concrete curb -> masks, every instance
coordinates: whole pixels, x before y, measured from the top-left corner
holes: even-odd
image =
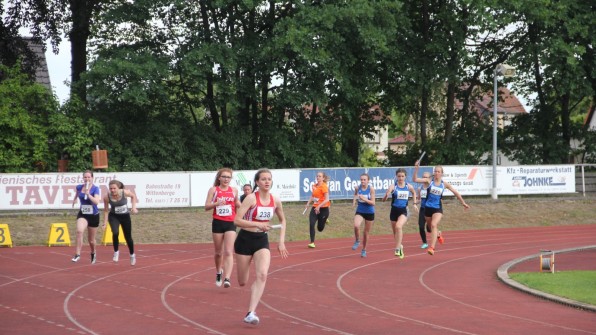
[[[539,257],[541,253],[531,255],[519,258],[508,262],[500,266],[497,271],[497,275],[500,280],[506,284],[514,288],[532,295],[536,296],[559,303],[581,309],[596,312],[596,306],[589,304],[580,302],[551,294],[533,289],[519,283],[510,278],[508,274],[509,269],[515,265],[525,261]],[[553,250],[556,254],[560,253],[573,252],[590,249],[596,249],[596,245],[588,246],[559,250]]]

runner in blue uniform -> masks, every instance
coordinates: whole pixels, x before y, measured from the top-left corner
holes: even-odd
[[[464,207],[465,209],[469,209],[470,207],[464,200],[458,191],[450,184],[442,179],[443,173],[443,167],[439,165],[435,166],[434,170],[434,174],[432,178],[417,178],[418,171],[420,162],[416,160],[413,179],[417,183],[431,183],[427,191],[427,199],[425,205],[425,212],[426,225],[431,227],[431,244],[427,249],[428,255],[433,255],[437,240],[443,245],[444,238],[441,235],[439,239],[438,225],[442,219],[443,213],[441,200],[444,190],[447,189],[451,191]]]
[[[360,185],[355,188],[353,203],[353,206],[357,206],[354,218],[354,229],[355,241],[352,247],[352,250],[356,250],[360,243],[360,226],[364,220],[365,225],[362,244],[361,257],[367,257],[366,249],[369,233],[374,222],[375,214],[375,189],[369,184],[370,178],[368,174],[365,173],[360,176]]]
[[[93,184],[93,172],[87,169],[83,174],[83,178],[84,184],[76,185],[76,192],[72,203],[73,209],[78,198],[80,206],[76,222],[76,252],[71,262],[79,262],[83,241],[83,235],[86,227],[87,228],[88,240],[91,252],[91,264],[95,264],[97,259],[96,256],[96,244],[95,237],[100,220],[99,211],[97,205],[101,202],[100,190],[98,186]]]
[[[391,193],[393,199],[390,214],[390,221],[395,241],[396,241],[395,252],[394,254],[402,260],[405,256],[402,242],[403,240],[403,226],[407,223],[408,217],[408,202],[410,194],[412,195],[415,210],[418,210],[416,203],[416,193],[413,186],[406,182],[406,170],[402,168],[396,170],[396,176],[397,182],[393,185],[390,186],[383,198],[384,202],[389,196]]]

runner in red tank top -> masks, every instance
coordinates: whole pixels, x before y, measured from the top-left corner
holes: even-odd
[[[260,169],[255,175],[254,184],[259,190],[255,193],[249,194],[242,203],[236,215],[235,222],[241,229],[235,242],[234,247],[236,258],[238,281],[240,286],[246,285],[249,278],[250,263],[254,260],[255,264],[255,280],[251,287],[251,292],[248,312],[244,318],[244,322],[256,325],[260,322],[255,312],[265,288],[271,257],[269,248],[268,233],[272,228],[280,228],[279,235],[278,250],[282,258],[288,258],[288,252],[285,247],[285,240],[286,222],[285,217],[280,199],[270,194],[272,183],[272,176],[270,171],[266,169]],[[278,217],[279,225],[271,226],[271,222],[274,214]]]
[[[236,227],[234,224],[234,218],[236,213],[236,209],[240,204],[237,188],[230,186],[232,175],[232,170],[228,168],[223,168],[217,171],[215,179],[214,186],[209,189],[205,205],[205,211],[213,210],[212,233],[214,248],[214,257],[216,272],[216,285],[219,287],[223,285],[226,289],[231,286],[230,278],[233,267],[233,247],[236,236]]]

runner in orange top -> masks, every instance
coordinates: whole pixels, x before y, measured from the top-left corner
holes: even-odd
[[[317,183],[313,186],[311,199],[310,197],[305,206],[305,211],[307,211],[312,200],[313,204],[309,215],[310,235],[310,241],[309,248],[315,248],[315,222],[317,225],[317,229],[320,233],[324,230],[329,214],[330,201],[328,187],[327,183],[330,177],[323,172],[318,172],[316,176]]]

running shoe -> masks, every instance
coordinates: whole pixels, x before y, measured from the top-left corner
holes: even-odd
[[[403,259],[405,256],[403,250],[403,246],[402,244],[401,248],[396,250],[397,256],[401,259]]]
[[[258,325],[259,321],[260,321],[257,315],[253,312],[248,312],[243,321],[246,323],[249,323],[253,325]]]
[[[229,279],[227,278],[225,278],[223,282],[223,284],[224,288],[228,288],[231,287],[231,283]]]
[[[91,264],[95,264],[96,263],[96,259],[97,259],[96,253],[91,253]]]
[[[358,247],[360,243],[358,240],[356,241],[355,241],[352,247],[352,250],[356,250]]]
[[[444,239],[440,230],[438,233],[438,235],[437,239],[440,244],[444,244]]]
[[[427,252],[428,254],[432,256],[433,254],[434,256],[434,248],[432,247],[428,247]]]
[[[315,243],[314,242],[309,244],[308,243],[308,248],[315,248]]]
[[[331,222],[328,218],[326,221],[326,225],[332,224],[331,223]]]
[[[223,271],[221,271],[216,274],[215,275],[215,285],[217,285],[217,287],[221,287],[221,283],[222,285],[223,283],[221,280],[221,276],[223,275]]]
[[[362,250],[361,252],[361,256],[362,258],[366,258],[367,256],[366,250]]]
[[[130,262],[131,266],[134,266],[136,263],[136,256],[137,255],[134,254],[130,255]]]
[[[216,273],[216,286],[221,287],[222,285],[222,279],[223,271],[221,272]]]
[[[426,249],[428,246],[428,244],[427,243],[423,243],[420,248],[422,249]]]
[[[119,260],[119,251],[115,251],[113,257],[113,262],[118,262]]]
[[[73,262],[78,262],[80,259],[81,258],[79,254],[75,254],[73,258],[70,260]]]

